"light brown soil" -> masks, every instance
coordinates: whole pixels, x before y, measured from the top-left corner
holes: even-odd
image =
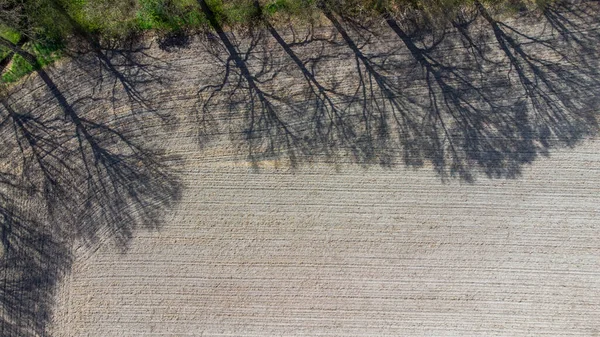
[[[336,170],[332,166],[317,165],[293,172],[268,168],[253,174],[242,162],[205,162],[200,158],[187,161],[184,179],[188,187],[179,206],[158,232],[138,231],[124,255],[107,244],[92,254],[82,251],[58,297],[55,336],[373,336],[593,336],[599,334],[600,302],[600,184],[600,142],[594,141],[536,162],[519,180],[483,180],[474,185],[454,183],[444,184],[432,172],[347,166]]]
[[[15,290],[22,302],[2,304],[1,319],[22,336],[378,336],[599,336],[600,330],[600,142],[598,135],[600,25],[597,2],[588,2],[576,11],[559,10],[572,25],[551,27],[543,16],[525,17],[495,28],[480,16],[467,32],[480,51],[472,50],[456,28],[441,34],[404,35],[387,25],[371,27],[372,31],[340,20],[339,26],[320,27],[310,34],[280,30],[281,38],[306,69],[302,70],[270,30],[262,30],[253,36],[230,35],[197,37],[168,52],[154,44],[132,54],[114,50],[75,58],[13,87],[7,106],[24,115],[40,116],[39,141],[28,143],[10,121],[0,125],[0,132],[9,145],[3,153],[18,176],[36,172],[35,149],[53,148],[40,159],[71,193],[58,201],[55,214],[35,203],[45,197],[41,191],[22,196],[14,204],[52,223],[26,235],[45,238],[27,241],[28,264],[13,263],[15,282],[29,285]],[[40,274],[27,281],[24,265]],[[46,131],[61,144],[46,144]],[[49,277],[43,268],[63,270]]]

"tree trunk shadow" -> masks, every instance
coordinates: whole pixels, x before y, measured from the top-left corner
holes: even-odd
[[[278,75],[272,69],[269,57],[255,50],[263,41],[263,37],[260,33],[252,36],[248,50],[244,54],[239,50],[235,43],[221,27],[209,5],[203,0],[198,1],[227,54],[227,59],[221,59],[216,49],[215,58],[221,62],[224,69],[221,82],[215,85],[208,85],[201,88],[197,93],[205,97],[200,104],[197,113],[201,126],[206,127],[211,125],[213,110],[220,105],[218,94],[228,87],[229,91],[227,98],[229,110],[233,112],[243,112],[245,126],[241,132],[242,141],[248,150],[248,158],[256,169],[262,160],[275,159],[286,156],[292,166],[296,165],[298,155],[306,149],[303,134],[302,125],[295,125],[292,120],[293,116],[303,112],[288,104],[285,98],[275,93],[263,90],[263,86],[272,81]],[[256,71],[251,70],[249,64],[249,58],[257,53],[263,55]],[[203,130],[200,134],[204,137],[210,133]]]
[[[39,111],[33,113],[10,103],[10,97],[2,99],[0,109],[3,120],[0,126],[7,149],[2,156],[11,163],[11,171],[4,173],[0,183],[0,219],[4,252],[2,258],[4,278],[0,296],[3,334],[9,336],[31,336],[46,335],[45,328],[51,316],[53,291],[62,274],[69,269],[71,260],[70,249],[74,239],[90,244],[111,240],[125,251],[134,229],[142,227],[157,228],[164,213],[180,199],[180,184],[167,162],[175,159],[166,156],[158,150],[141,145],[140,140],[128,137],[137,126],[132,119],[130,124],[113,124],[95,120],[99,117],[76,110],[48,73],[36,65],[35,57],[14,45],[16,52],[33,64],[46,92],[59,107],[59,113]]]

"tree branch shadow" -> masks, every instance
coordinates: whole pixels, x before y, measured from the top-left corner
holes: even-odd
[[[388,13],[383,14],[384,21],[401,42],[414,62],[413,66],[400,56],[380,59],[380,55],[366,54],[340,21],[328,8],[322,7],[323,12],[355,55],[359,86],[369,83],[375,85],[388,105],[383,111],[373,107],[365,108],[371,113],[380,111],[381,121],[397,120],[396,129],[401,140],[398,146],[403,149],[405,164],[430,162],[441,178],[456,177],[471,183],[480,172],[491,178],[514,178],[520,176],[523,165],[531,163],[540,155],[546,155],[552,146],[573,146],[584,137],[597,134],[596,94],[589,94],[599,89],[595,66],[581,59],[582,53],[569,53],[569,49],[552,39],[531,37],[501,22],[494,21],[481,5],[473,12],[467,13],[449,28],[427,30],[424,34],[419,27],[410,25],[410,21],[404,22],[407,28],[403,27]],[[381,150],[392,133],[381,133],[383,139],[372,147]],[[349,20],[348,29],[362,31],[364,37],[366,29]],[[482,32],[485,21],[493,27],[492,35]],[[389,80],[395,77],[405,81],[403,86]],[[377,95],[371,93],[365,101],[375,102]],[[509,63],[499,57],[498,47]],[[415,75],[414,69],[421,69],[421,75]],[[593,55],[587,54],[588,60],[595,61]],[[521,42],[510,34],[520,36]],[[516,72],[517,83],[511,73]],[[580,33],[588,38],[590,34]]]
[[[140,88],[147,88],[147,84],[154,83],[161,85],[167,85],[168,79],[164,74],[175,71],[170,68],[166,62],[151,56],[148,52],[152,46],[143,44],[138,41],[139,36],[134,34],[124,39],[113,38],[100,40],[98,36],[80,25],[78,21],[74,19],[60,2],[52,1],[52,6],[60,13],[76,34],[75,49],[68,51],[82,69],[86,69],[89,73],[96,74],[98,79],[95,90],[98,91],[105,90],[104,82],[106,78],[113,96],[113,103],[120,100],[114,95],[124,91],[133,111],[140,111],[151,112],[159,116],[166,122],[172,117],[161,113],[160,110],[150,105],[150,99]],[[108,79],[104,76],[104,72],[108,73]]]
[[[339,80],[332,79],[328,81],[317,76],[318,71],[316,67],[318,63],[328,59],[335,59],[338,55],[325,54],[325,48],[336,44],[332,39],[314,35],[312,25],[304,36],[298,36],[297,32],[291,27],[292,42],[288,43],[267,18],[261,17],[260,22],[264,24],[267,31],[285,53],[291,62],[290,66],[300,71],[303,85],[300,101],[308,102],[301,107],[308,112],[304,121],[307,130],[305,138],[309,142],[308,146],[311,150],[311,156],[323,155],[328,161],[335,161],[340,155],[340,150],[349,149],[354,157],[358,157],[356,141],[360,117],[352,111],[352,100],[336,89],[344,84]],[[294,49],[311,45],[311,54],[307,60],[302,60]],[[258,13],[262,13],[262,9],[258,1],[254,1]],[[318,42],[319,46],[314,47]]]
[[[304,113],[286,102],[285,95],[277,92],[277,88],[268,86],[279,73],[265,45],[263,32],[250,32],[250,39],[246,50],[242,51],[234,36],[226,33],[221,26],[210,7],[204,0],[198,0],[217,36],[209,35],[209,49],[215,63],[220,65],[218,72],[210,77],[222,79],[217,83],[203,86],[198,90],[199,102],[196,113],[200,128],[199,135],[200,143],[206,142],[219,121],[214,118],[215,111],[225,100],[228,111],[234,113],[243,112],[243,118],[231,115],[222,117],[230,123],[230,128],[237,124],[238,128],[230,133],[235,138],[237,133],[239,145],[247,147],[248,158],[256,170],[261,162],[267,160],[278,160],[284,156],[292,166],[296,166],[297,157],[306,149],[302,126],[294,123],[295,118]]]
[[[443,181],[454,177],[472,183],[480,173],[490,178],[515,178],[521,175],[522,169],[555,146],[572,146],[585,137],[598,132],[597,118],[593,111],[597,95],[588,94],[599,89],[593,54],[575,53],[569,50],[569,39],[579,41],[581,52],[597,39],[593,33],[567,30],[580,29],[581,13],[566,14],[549,7],[543,15],[551,11],[554,29],[563,29],[561,42],[552,36],[532,37],[505,23],[493,20],[481,5],[467,8],[446,27],[421,27],[422,20],[406,20],[400,23],[388,13],[383,13],[383,21],[391,32],[347,18],[321,3],[320,9],[333,26],[331,38],[314,38],[312,29],[303,37],[291,30],[291,42],[261,14],[255,19],[261,24],[251,32],[247,48],[242,51],[242,43],[222,30],[207,4],[202,5],[218,35],[209,35],[207,46],[212,49],[217,71],[207,77],[221,79],[201,88],[198,121],[205,131],[225,120],[239,122],[229,124],[229,134],[244,134],[237,142],[246,147],[253,164],[265,158],[276,158],[285,153],[298,153],[305,162],[323,155],[329,160],[343,158],[353,163],[391,167],[400,161],[409,167],[416,168],[431,164]],[[336,60],[353,64],[354,72],[341,79],[327,73],[327,63]],[[299,80],[290,85],[279,83],[278,75],[282,71]],[[239,111],[247,112],[242,120],[234,115]],[[259,2],[255,2],[258,14],[263,12]],[[276,92],[275,85],[290,86]],[[273,40],[280,49],[273,49]],[[296,165],[301,158],[295,154]],[[347,51],[338,53],[344,45]]]
[[[530,126],[531,134],[537,145],[537,152],[545,154],[550,147],[561,145],[572,147],[584,137],[598,133],[598,123],[596,110],[598,101],[597,97],[600,84],[596,68],[585,60],[596,60],[593,54],[582,54],[567,45],[560,45],[561,40],[543,36],[533,36],[507,24],[497,21],[480,3],[476,3],[477,8],[483,18],[492,30],[498,46],[509,63],[508,79],[516,82],[528,107],[527,121]],[[569,34],[570,38],[583,41],[577,37],[581,32],[574,31]],[[585,48],[594,46],[597,42],[593,44],[585,43]],[[564,31],[560,34],[564,36],[568,33]]]
[[[8,336],[33,336],[46,335],[46,326],[51,316],[53,291],[59,279],[70,267],[72,246],[76,241],[87,245],[96,245],[111,241],[120,251],[125,251],[134,230],[142,227],[154,229],[159,227],[161,218],[180,198],[181,185],[168,162],[177,159],[145,145],[135,129],[143,126],[142,118],[136,118],[134,112],[129,118],[113,119],[79,111],[75,106],[93,98],[85,97],[70,102],[48,72],[38,68],[37,74],[44,87],[50,103],[58,105],[59,111],[38,109],[34,112],[8,97],[2,99],[0,107],[0,130],[7,146],[1,156],[10,164],[0,183],[0,219],[4,252],[2,259],[4,282],[1,290],[2,334]],[[28,59],[33,60],[32,56],[21,50]]]
[[[598,50],[598,41],[600,38],[600,31],[597,26],[600,22],[598,16],[598,5],[592,1],[566,1],[562,0],[551,3],[544,8],[542,15],[545,20],[550,27],[553,33],[557,33],[568,46],[582,52],[586,56]],[[595,25],[597,27],[589,29]]]
[[[483,47],[478,47],[462,26],[457,30],[469,48],[464,50],[454,41],[456,37],[444,29],[438,37],[434,37],[430,45],[418,46],[411,34],[406,32],[388,13],[385,17],[387,24],[407,48],[415,61],[422,70],[428,94],[427,118],[431,123],[426,127],[442,132],[433,136],[429,143],[434,145],[434,166],[440,175],[457,176],[467,181],[472,181],[474,177],[473,169],[482,169],[488,177],[516,177],[519,166],[532,160],[528,151],[513,151],[517,148],[522,150],[525,136],[519,133],[522,129],[517,128],[513,109],[519,103],[509,104],[503,102],[503,97],[510,96],[509,84],[495,78],[495,63],[488,63]],[[454,58],[444,57],[440,49],[452,52],[458,50],[463,52]]]
[[[362,46],[353,39],[333,12],[323,5],[322,11],[338,32],[347,46],[353,53],[357,77],[354,90],[349,98],[355,106],[354,110],[358,112],[362,130],[357,143],[355,157],[355,162],[372,163],[378,163],[384,166],[394,166],[397,146],[401,146],[403,162],[408,166],[419,167],[423,165],[423,152],[429,150],[422,142],[422,129],[418,126],[422,121],[421,111],[416,103],[403,94],[405,87],[393,73],[389,72],[384,65],[395,51],[385,54],[380,53],[369,55],[362,52]],[[369,41],[369,31],[364,34],[358,34]],[[399,144],[394,141],[393,131],[396,130]],[[361,26],[353,25],[360,33],[364,33]]]
[[[32,211],[21,206],[14,204],[14,191],[9,195],[4,193],[0,194],[0,221],[3,249],[1,261],[0,302],[0,336],[16,336],[31,337],[45,334],[46,324],[50,321],[54,300],[54,293],[57,281],[67,272],[72,260],[68,246],[58,240],[47,228]]]

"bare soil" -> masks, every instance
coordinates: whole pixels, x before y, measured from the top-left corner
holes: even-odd
[[[11,249],[4,254],[5,279],[1,316],[5,336],[599,336],[600,332],[600,148],[598,122],[600,25],[597,2],[583,2],[507,21],[479,11],[443,33],[384,20],[365,27],[328,13],[330,25],[303,31],[266,27],[248,34],[218,33],[162,43],[146,42],[83,55],[32,76],[14,87],[0,111],[8,116],[0,130],[8,145],[1,155],[11,159],[3,169],[46,188],[37,190],[0,189],[0,210],[21,211]]]
[[[137,231],[125,254],[106,244],[92,254],[81,251],[59,293],[54,336],[320,336],[593,336],[599,332],[600,300],[600,232],[599,141],[556,153],[526,169],[520,180],[483,180],[474,185],[441,182],[437,176],[426,170],[363,168],[350,165],[337,169],[323,163],[296,171],[268,168],[253,174],[244,162],[206,162],[202,157],[187,161],[184,179],[187,187],[183,200],[158,231]]]

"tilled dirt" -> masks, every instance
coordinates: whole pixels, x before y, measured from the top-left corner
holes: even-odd
[[[123,255],[108,244],[76,261],[59,294],[55,336],[134,336],[165,335],[186,336],[289,336],[293,335],[370,336],[592,336],[599,332],[600,284],[600,230],[599,143],[594,141],[535,163],[519,180],[486,180],[473,185],[454,183],[442,184],[432,172],[346,166],[337,170],[329,166],[317,165],[293,172],[268,168],[254,174],[242,163],[207,163],[200,159],[188,161],[189,172],[182,176],[188,187],[182,201],[158,232],[138,231]]]
[[[331,26],[295,30],[268,27],[245,34],[222,33],[197,36],[172,45],[145,43],[80,56],[41,72],[11,89],[11,96],[0,109],[9,116],[0,129],[8,145],[1,155],[10,159],[2,170],[14,173],[29,188],[16,194],[14,186],[0,188],[1,214],[24,214],[18,224],[40,223],[39,231],[24,230],[19,242],[9,238],[22,227],[13,226],[8,240],[17,253],[6,250],[5,274],[21,287],[1,288],[18,300],[2,303],[3,334],[9,336],[444,336],[600,336],[600,146],[598,122],[600,24],[595,1],[581,4],[501,22],[479,13],[443,33],[399,25],[392,20],[362,26],[327,13]],[[27,265],[15,262],[26,255]]]

